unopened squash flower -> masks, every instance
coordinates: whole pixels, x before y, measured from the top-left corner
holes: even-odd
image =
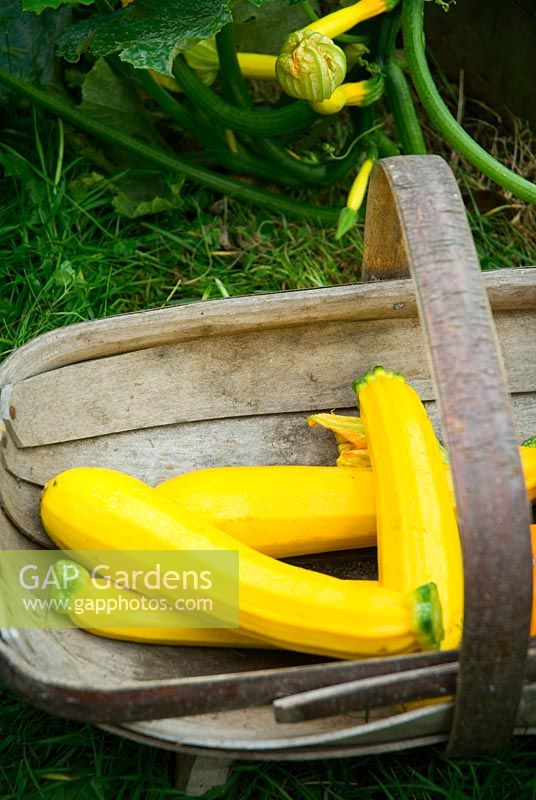
[[[318,32],[305,29],[293,33],[288,36],[276,63],[276,76],[283,90],[290,96],[311,101],[321,101],[329,98],[344,79],[346,74],[346,57],[343,50],[328,37]]]

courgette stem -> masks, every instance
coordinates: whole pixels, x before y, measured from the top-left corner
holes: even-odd
[[[216,144],[224,142],[220,131],[211,127],[201,119],[190,112],[176,99],[167,92],[147,70],[136,70],[135,77],[140,86],[156,101],[161,108],[185,130],[197,139],[206,149],[215,149]]]
[[[204,121],[192,114],[164,88],[146,70],[139,70],[139,75],[136,76],[140,84],[169,116],[203,145],[209,153],[215,156],[222,166],[231,171],[246,173],[264,180],[279,183],[284,186],[289,184],[288,176],[282,171],[272,168],[243,150],[236,152],[229,148],[226,136],[219,131],[209,127]],[[293,185],[299,185],[297,180]]]
[[[407,155],[424,155],[428,153],[407,79],[401,67],[393,56],[384,67],[385,90],[388,103],[393,113],[396,129],[402,148],[403,153]]]
[[[418,95],[433,125],[447,142],[485,175],[501,186],[527,202],[536,203],[536,185],[516,174],[499,162],[478,144],[474,140],[456,121],[440,96],[430,72],[426,59],[423,28],[424,0],[405,0],[403,6],[403,31],[405,50],[412,79]]]
[[[385,82],[385,91],[388,103],[393,114],[397,134],[404,154],[426,154],[427,150],[409,85],[403,70],[395,57],[396,38],[400,27],[401,15],[401,8],[397,7],[383,18],[380,27],[377,45],[377,60],[384,76]]]
[[[179,55],[175,60],[173,67],[174,75],[186,95],[195,106],[221,124],[237,132],[264,138],[297,132],[306,127],[316,119],[316,115],[307,102],[301,101],[290,104],[280,109],[258,110],[238,109],[226,101],[210,89],[187,64],[183,56]]]
[[[216,36],[216,44],[220,63],[222,68],[221,76],[224,93],[228,101],[240,109],[252,109],[253,105],[247,85],[240,68],[234,37],[233,24],[229,23]],[[276,170],[282,167],[286,174],[310,182],[311,178],[306,171],[305,176],[299,168],[294,169],[295,164],[289,165],[289,161],[294,161],[282,146],[268,139],[249,140],[248,142],[254,151],[269,160]]]
[[[233,23],[228,23],[216,35],[216,44],[221,70],[221,80],[225,96],[232,103],[240,108],[250,109],[252,105],[250,94],[239,65],[234,36]]]
[[[141,159],[153,164],[165,171],[182,175],[198,183],[223,194],[275,211],[331,224],[336,223],[338,216],[338,209],[327,207],[323,208],[265,191],[245,184],[194,165],[174,155],[169,155],[97,121],[80,112],[77,108],[66,102],[3,70],[0,70],[0,83],[21,95],[34,104],[54,113],[66,121],[113,146],[117,146]]]
[[[436,583],[430,582],[415,589],[412,594],[412,612],[415,635],[422,650],[438,650],[445,635],[443,624],[442,609]]]
[[[241,109],[252,109],[253,105],[246,82],[241,72],[235,45],[233,26],[231,22],[223,28],[216,36],[216,44],[219,58],[222,69],[221,73],[224,93],[229,102]],[[299,162],[294,163],[294,159],[288,154],[283,146],[268,139],[250,140],[250,145],[257,153],[267,158],[277,169],[281,167],[290,174],[308,182],[312,180],[307,170],[301,170]]]

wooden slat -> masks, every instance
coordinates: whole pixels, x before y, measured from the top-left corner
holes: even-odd
[[[23,534],[36,543],[49,548],[55,547],[42,528],[39,513],[39,503],[41,491],[40,487],[15,478],[0,463],[0,506],[6,516]]]
[[[348,320],[413,317],[417,314],[412,281],[406,279],[367,284],[358,284],[190,303],[183,306],[124,315],[72,325],[42,335],[15,351],[0,367],[0,386],[70,364],[150,347],[203,337],[298,324],[340,320]],[[483,275],[492,309],[516,308],[523,309],[536,308],[536,281],[534,268],[492,271]]]
[[[28,540],[19,530],[0,508],[0,550],[7,550],[14,549],[18,550],[29,549],[35,549],[36,544]]]
[[[221,757],[253,761],[309,761],[316,759],[357,757],[383,753],[393,753],[423,747],[432,747],[446,740],[448,734],[444,733],[417,737],[413,737],[403,731],[392,729],[391,734],[400,738],[373,744],[363,744],[359,742],[354,744],[326,745],[296,748],[255,750],[234,749],[228,745],[221,752]],[[214,754],[214,748],[184,745],[169,735],[155,739],[151,733],[139,733],[140,723],[129,726],[121,726],[101,725],[97,726],[109,732],[118,734],[138,743],[151,745],[174,752],[187,753],[196,756]],[[447,732],[452,712],[450,705],[444,714],[444,728]],[[427,717],[427,727],[431,727],[435,722],[435,718]]]
[[[17,381],[64,365],[176,342],[298,324],[348,319],[373,319],[389,317],[398,318],[417,315],[413,287],[410,279],[374,285],[352,285],[213,300],[186,304],[182,306],[124,315],[71,325],[42,335],[15,351],[0,368],[0,385]],[[516,284],[524,283],[516,275]],[[531,276],[527,276],[526,281],[531,286]],[[506,287],[509,282],[503,280],[501,285]]]
[[[18,448],[7,431],[4,435],[0,453],[6,467],[14,475],[41,486],[61,471],[78,466],[97,466],[126,471],[153,486],[177,474],[206,467],[289,464],[310,465],[330,465],[335,463],[337,452],[333,435],[329,432],[319,428],[312,430],[307,426],[305,414],[278,414],[273,415],[230,418],[226,420],[212,420],[151,428],[32,448]],[[341,409],[342,413],[357,413],[355,409]]]
[[[20,446],[37,446],[123,431],[204,419],[315,410],[351,406],[354,400],[350,382],[377,362],[405,374],[425,400],[433,397],[420,328],[415,319],[338,322],[263,331],[203,339],[135,352],[68,366],[4,387],[4,411],[7,417],[6,423]],[[521,312],[497,314],[496,322],[509,366],[509,379],[513,392],[530,391],[536,388],[536,314]]]
[[[407,374],[425,396],[431,397],[424,350],[417,320],[392,320],[337,322],[321,325],[243,333],[238,336],[214,337],[139,351],[61,368],[15,384],[10,389],[8,423],[18,443],[24,446],[34,446],[129,430],[187,421],[351,406],[354,401],[351,381],[370,367],[373,358]]]
[[[18,448],[7,431],[3,437],[0,458],[7,470],[17,477],[41,486],[61,471],[78,466],[98,466],[126,471],[154,486],[176,474],[197,469],[220,466],[293,464],[310,465],[333,465],[337,455],[332,433],[319,428],[309,429],[305,421],[305,413],[230,418],[165,426],[30,448]],[[534,395],[527,393],[512,396],[518,443],[536,433],[536,400]],[[426,407],[435,429],[439,433],[438,411],[434,402],[425,402]],[[341,414],[356,414],[353,408],[337,409]]]

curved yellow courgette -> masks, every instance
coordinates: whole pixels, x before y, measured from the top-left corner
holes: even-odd
[[[76,468],[62,473],[48,483],[43,492],[41,503],[41,514],[44,528],[56,544],[65,549],[86,550],[236,550],[239,556],[240,627],[247,633],[278,646],[335,657],[349,658],[437,648],[442,631],[440,608],[434,586],[412,587],[411,592],[400,592],[379,586],[376,582],[347,581],[316,573],[277,561],[246,546],[198,516],[189,512],[139,480],[111,470],[96,468]]]

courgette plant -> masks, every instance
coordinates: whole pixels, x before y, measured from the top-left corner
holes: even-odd
[[[340,236],[356,221],[374,159],[396,153],[419,154],[427,152],[408,82],[408,72],[429,119],[447,142],[491,179],[526,201],[536,202],[536,187],[501,164],[472,140],[451,115],[440,96],[427,65],[423,31],[424,0],[361,0],[319,17],[309,1],[278,0],[279,5],[302,5],[304,22],[299,30],[290,30],[279,54],[237,52],[233,25],[248,7],[252,13],[269,0],[92,0],[4,0],[0,7],[0,33],[4,34],[8,56],[13,49],[12,33],[23,19],[62,15],[55,49],[62,63],[83,61],[82,104],[71,81],[50,86],[22,74],[15,57],[1,60],[0,85],[131,157],[137,165],[148,166],[272,210],[339,225]],[[326,186],[339,183],[349,174],[359,173],[339,220],[339,209],[303,202],[286,189],[305,186]],[[299,144],[322,137],[331,123],[346,108],[349,112],[348,137],[341,153],[320,157]],[[90,102],[92,90],[99,81],[117,90],[117,107],[110,92],[108,109]],[[382,110],[393,113],[398,143],[388,139],[375,112],[383,96]],[[259,100],[251,80],[271,82],[278,89],[271,103]],[[189,134],[171,139],[169,131],[178,129]],[[135,118],[137,125],[125,124],[127,104],[130,122]]]

